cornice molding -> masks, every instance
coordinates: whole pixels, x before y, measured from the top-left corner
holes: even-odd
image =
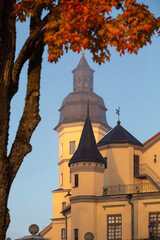
[[[65,159],[61,160],[58,164],[59,166],[65,162],[69,162],[70,159]]]
[[[123,201],[127,202],[128,201],[127,197],[128,195],[126,194],[122,194],[124,195],[116,195],[104,196],[86,195],[82,195],[71,197],[71,204],[82,202],[90,202],[97,203],[114,202],[119,202]],[[132,194],[132,201],[139,200],[148,200],[159,199],[160,201],[160,192],[156,192],[154,193],[146,193]],[[122,206],[125,205],[124,203],[122,204],[117,204]],[[117,205],[116,203],[115,205]],[[157,203],[158,205],[158,202]]]
[[[104,210],[107,208],[121,207],[125,207],[127,205],[125,204],[120,204],[116,205],[109,205],[101,206],[105,209]]]
[[[109,149],[113,148],[111,149],[116,148],[127,148],[132,147],[136,150],[141,150],[142,152],[143,147],[142,146],[138,146],[133,144],[125,143],[113,143],[111,144],[106,144],[102,146],[98,146],[99,151],[102,151],[108,149]]]
[[[158,205],[156,204],[160,205],[160,201],[156,202],[145,202],[142,204],[146,206],[145,207],[148,205]]]
[[[52,218],[53,223],[53,225],[55,221],[65,221],[65,217],[61,217],[63,218]]]
[[[50,191],[53,193],[67,192],[68,194],[68,191],[71,191],[71,189],[60,189],[62,188],[54,190]]]
[[[70,170],[71,173],[82,172],[93,172],[104,173],[105,169],[104,165],[103,163],[103,167],[92,165],[80,165],[72,167],[71,165]]]

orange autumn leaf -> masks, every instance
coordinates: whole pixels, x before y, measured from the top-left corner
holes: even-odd
[[[56,0],[17,0],[15,6],[15,14],[20,21],[25,21],[26,18],[44,9],[51,12],[49,19],[45,26],[45,33],[44,42],[48,45],[49,61],[54,62],[58,61],[62,54],[69,49],[75,52],[79,52],[82,47],[89,49],[93,55],[93,59],[100,64],[102,62],[110,60],[110,54],[109,47],[115,47],[118,52],[122,55],[126,52],[137,54],[140,48],[151,42],[152,36],[156,33],[160,36],[160,18],[156,18],[148,9],[148,6],[144,4],[140,4],[138,0],[69,0],[61,0],[58,5]],[[112,14],[113,9],[116,14]]]

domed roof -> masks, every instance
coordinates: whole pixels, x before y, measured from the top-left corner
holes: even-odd
[[[89,109],[87,115],[83,129],[78,147],[76,151],[72,157],[69,162],[69,167],[71,163],[85,162],[96,162],[100,163],[105,164],[105,162],[102,156],[97,147],[93,131],[89,115]]]
[[[109,144],[126,143],[132,144],[135,145],[142,146],[144,145],[140,142],[132,135],[125,129],[121,126],[119,120],[117,125],[118,126],[116,126],[108,133],[101,139],[97,145],[98,147],[101,146]]]
[[[87,112],[86,113],[87,105],[88,100],[90,104],[90,116],[92,123],[100,123],[105,127],[107,131],[111,129],[107,122],[106,118],[106,114],[107,108],[106,108],[103,100],[100,96],[93,92],[93,76],[94,70],[91,69],[88,64],[84,56],[83,55],[77,67],[72,71],[73,73],[73,92],[72,92],[66,97],[65,97],[59,110],[60,112],[60,117],[59,122],[55,129],[62,123],[83,122],[85,121]]]

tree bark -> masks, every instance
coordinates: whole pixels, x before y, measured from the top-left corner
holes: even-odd
[[[15,18],[12,13],[13,9],[12,8],[14,0],[0,0],[2,1],[0,5],[3,9],[0,10],[0,240],[5,240],[6,236],[6,232],[10,221],[7,205],[11,185],[22,162],[26,154],[30,152],[32,148],[30,144],[30,140],[33,133],[40,120],[39,111],[40,82],[42,55],[44,50],[43,35],[40,31],[30,46],[31,46],[29,53],[25,52],[26,56],[21,55],[23,60],[19,62],[20,66],[18,70],[18,75],[16,79],[16,91],[15,91],[13,79],[14,66],[15,48],[16,35],[15,28]],[[10,108],[12,98],[16,92],[18,90],[19,76],[22,66],[29,56],[28,80],[26,97],[24,111],[18,127],[17,133],[9,155],[7,157],[8,134],[9,130]],[[40,14],[31,18],[30,31],[30,36],[34,33],[34,29],[41,23],[41,17]]]
[[[11,71],[14,63],[15,51],[15,42],[16,38],[15,25],[15,18],[12,14],[12,6],[15,0],[1,0],[0,9],[0,207],[0,239],[3,240],[5,239],[6,232],[10,222],[8,210],[7,208],[8,196],[11,183],[10,180],[10,170],[9,163],[7,155],[8,133],[9,128],[10,108],[11,94],[10,96],[11,78],[12,78]]]
[[[31,145],[30,144],[30,139],[34,131],[40,120],[39,111],[39,107],[40,85],[40,78],[41,68],[42,56],[44,49],[43,36],[37,40],[37,41],[34,46],[34,50],[32,51],[32,55],[29,60],[28,77],[27,90],[24,111],[22,117],[20,121],[16,137],[11,149],[11,151],[9,157],[11,169],[11,181],[13,181],[18,170],[26,154],[28,154],[32,149]],[[31,26],[30,24],[31,31],[31,35],[34,28],[35,26],[39,24],[40,20],[40,16],[36,16],[38,17],[32,17],[31,20]]]

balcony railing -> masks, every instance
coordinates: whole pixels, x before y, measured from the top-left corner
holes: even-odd
[[[110,195],[128,194],[139,193],[155,192],[159,192],[155,186],[152,185],[154,184],[148,183],[143,183],[139,184],[135,184],[121,185],[105,186],[103,189],[103,193],[105,196]],[[158,186],[159,184],[160,186],[160,182],[156,182]]]

